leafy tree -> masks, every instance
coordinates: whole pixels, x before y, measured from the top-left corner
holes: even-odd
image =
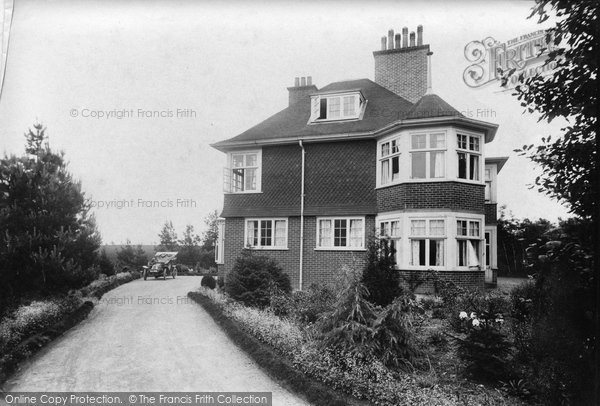
[[[100,272],[108,276],[116,274],[115,273],[115,268],[113,263],[110,259],[106,253],[106,250],[103,249],[100,254],[98,258],[98,265],[100,269]]]
[[[120,270],[125,267],[132,268],[138,268],[147,264],[148,262],[148,258],[146,254],[141,245],[133,246],[128,239],[125,246],[120,247],[120,248],[116,255]]]
[[[567,204],[573,213],[590,222],[593,230],[593,261],[589,267],[579,267],[580,278],[588,282],[581,287],[584,291],[594,292],[595,299],[588,311],[593,313],[594,334],[590,337],[594,360],[595,377],[589,386],[593,386],[594,404],[600,403],[600,354],[598,342],[600,338],[600,278],[598,266],[600,259],[600,146],[597,141],[599,108],[598,101],[598,59],[600,26],[598,22],[600,2],[592,0],[574,2],[566,0],[537,0],[530,17],[537,16],[540,24],[555,14],[557,23],[547,31],[546,40],[554,42],[555,47],[549,54],[546,63],[555,63],[556,67],[550,76],[536,75],[525,80],[521,77],[521,84],[516,87],[516,95],[528,112],[538,112],[541,120],[551,121],[562,117],[567,123],[559,137],[543,137],[540,145],[526,145],[516,152],[527,156],[541,167],[543,173],[535,181],[539,191],[547,194]],[[566,261],[569,270],[577,272],[570,262]],[[565,256],[569,253],[575,255],[574,251],[564,251]],[[556,255],[552,257],[557,261],[562,256]],[[564,284],[557,285],[568,289]]]
[[[99,272],[95,266],[100,239],[93,216],[89,214],[90,207],[81,188],[81,184],[68,172],[64,154],[53,152],[46,141],[45,128],[40,124],[35,124],[26,134],[26,156],[5,156],[0,161],[0,237],[3,241],[0,245],[0,307],[13,300],[27,294],[62,291],[82,286],[95,278]]]
[[[204,232],[202,239],[202,247],[207,250],[214,250],[215,243],[218,237],[218,230],[217,223],[219,216],[217,210],[215,210],[210,213],[204,218],[204,223],[207,229]]]
[[[178,248],[178,240],[177,235],[173,226],[172,222],[168,220],[164,224],[159,234],[159,238],[160,242],[159,249],[161,251],[176,251]]]
[[[196,234],[192,225],[187,225],[184,233],[183,234],[183,238],[179,240],[179,250],[178,261],[181,263],[193,266],[199,262],[201,257],[201,250],[199,245],[201,238]]]

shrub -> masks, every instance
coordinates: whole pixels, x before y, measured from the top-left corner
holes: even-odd
[[[206,287],[210,289],[215,289],[216,285],[216,283],[215,279],[211,276],[203,276],[201,282],[201,286]]]
[[[275,260],[268,257],[254,254],[251,250],[245,250],[236,260],[232,269],[227,276],[225,282],[225,291],[234,299],[249,306],[259,307],[263,308],[269,305],[271,293],[271,285],[274,285],[284,293],[288,293],[292,290],[288,275],[284,273]]]
[[[226,280],[222,277],[217,277],[217,285],[221,290],[224,289],[225,281]]]
[[[289,317],[303,324],[313,324],[317,322],[322,314],[331,310],[336,298],[334,292],[327,286],[313,284],[307,290],[294,292],[290,295],[276,291],[272,292],[270,304],[270,308],[276,315],[280,316]]]
[[[376,239],[369,243],[367,254],[367,263],[362,276],[362,282],[369,292],[367,298],[372,303],[384,307],[391,303],[398,296],[402,293],[400,282],[399,274],[395,268],[394,251],[389,245],[387,240],[383,239]]]

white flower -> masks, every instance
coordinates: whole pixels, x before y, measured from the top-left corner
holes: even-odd
[[[476,313],[472,312],[471,311],[470,317],[471,319],[475,319],[476,317]]]
[[[496,318],[495,321],[497,323],[502,324],[504,321],[504,319],[500,318]]]
[[[479,320],[477,319],[473,319],[472,322],[473,327],[478,327],[480,324]]]
[[[468,316],[466,312],[465,311],[461,311],[459,314],[459,318],[462,319],[460,320],[468,318]]]

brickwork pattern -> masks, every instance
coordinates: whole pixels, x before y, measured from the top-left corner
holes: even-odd
[[[425,182],[423,183],[406,183],[383,188],[377,190],[377,206],[378,212],[383,212],[397,210],[422,209],[439,209],[463,211],[471,212],[479,214],[484,214],[485,210],[484,205],[484,185],[479,185],[460,182]]]
[[[497,209],[497,203],[485,203],[485,224],[497,224],[498,220]]]
[[[375,82],[393,92],[413,103],[417,101],[426,93],[427,87],[427,54],[429,51],[429,45],[425,45],[406,48],[374,52],[375,66]]]
[[[452,282],[464,288],[476,290],[484,289],[485,285],[485,271],[481,270],[479,271],[442,271],[438,273],[438,275],[441,281]],[[416,293],[425,294],[435,293],[435,289],[433,281],[429,280],[420,285],[416,290]],[[422,271],[412,270],[400,270],[401,279],[404,281],[412,277],[410,276],[422,274]],[[406,282],[401,283],[406,287],[408,286]]]
[[[314,283],[319,284],[334,284],[344,265],[350,265],[354,263],[361,268],[365,265],[366,251],[325,251],[315,250],[316,244],[316,217],[305,217],[305,228],[303,289],[305,289]],[[288,222],[288,250],[256,250],[256,254],[268,256],[276,260],[285,272],[289,275],[294,289],[299,289],[300,225],[300,217],[289,217]],[[224,253],[224,264],[218,265],[219,276],[224,277],[232,268],[236,259],[241,253],[244,248],[244,218],[227,218],[225,224]],[[375,228],[375,216],[368,216],[365,221],[367,240],[373,235]]]

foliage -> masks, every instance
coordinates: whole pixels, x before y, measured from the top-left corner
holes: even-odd
[[[277,315],[291,318],[303,324],[312,324],[316,323],[324,312],[330,311],[333,306],[336,297],[333,291],[327,286],[313,284],[307,290],[293,292],[290,296],[279,291],[272,291],[270,303],[270,309]]]
[[[369,293],[367,299],[375,305],[386,306],[402,293],[402,289],[400,286],[399,274],[395,268],[394,252],[390,247],[388,241],[384,239],[375,239],[370,242],[367,251],[367,262],[362,277],[362,281]]]
[[[210,276],[204,276],[202,277],[201,286],[204,287],[211,289],[215,289],[216,287],[216,281],[214,277]]]
[[[120,270],[124,269],[125,267],[135,269],[145,265],[148,263],[148,258],[145,253],[141,245],[133,246],[128,239],[125,246],[120,248],[116,255],[117,261],[119,265]]]
[[[158,251],[178,251],[178,239],[177,234],[171,220],[166,220],[159,234],[159,244]]]
[[[241,255],[237,258],[231,270],[227,275],[224,288],[227,293],[234,299],[249,306],[259,307],[263,308],[269,305],[271,293],[270,292],[273,284],[279,289],[286,293],[291,292],[291,284],[288,275],[286,275],[276,261],[266,256],[256,255],[250,250],[244,250]]]
[[[107,252],[103,249],[100,254],[97,261],[98,266],[101,273],[105,275],[110,276],[115,274],[115,266],[106,253]]]
[[[201,238],[195,233],[193,225],[186,225],[186,228],[183,234],[183,238],[178,241],[177,252],[178,250],[178,255],[177,259],[179,263],[190,265],[192,266],[199,262],[201,251],[199,244]]]
[[[202,246],[205,250],[209,251],[214,249],[215,244],[218,237],[218,230],[217,223],[219,216],[217,210],[215,210],[210,213],[204,218],[204,224],[206,227],[202,239]]]
[[[65,291],[85,285],[98,274],[98,269],[94,267],[100,242],[94,219],[89,213],[90,207],[79,184],[68,171],[64,154],[53,152],[46,141],[45,128],[37,123],[25,136],[27,141],[26,156],[5,156],[0,161],[0,251],[0,313],[5,305],[25,295],[41,292]]]

